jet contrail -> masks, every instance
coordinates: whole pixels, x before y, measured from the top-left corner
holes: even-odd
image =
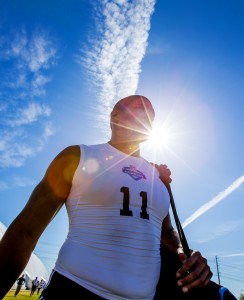
[[[103,128],[107,126],[109,114],[114,103],[118,100],[129,95],[135,94],[138,85],[139,75],[141,71],[141,62],[145,54],[146,50],[150,27],[150,19],[153,12],[156,0],[104,0],[100,1],[95,1],[95,10],[97,13],[97,29],[98,33],[95,39],[92,39],[89,48],[81,50],[83,54],[79,57],[79,61],[84,65],[91,77],[92,81],[92,85],[97,87],[97,91],[98,105],[95,107],[99,121],[98,126]]]
[[[187,226],[211,208],[224,199],[230,194],[234,191],[240,186],[244,183],[244,175],[243,175],[240,177],[235,181],[227,188],[223,191],[218,194],[218,195],[208,202],[206,203],[202,206],[189,217],[183,222],[182,227],[184,228]]]
[[[244,256],[244,253],[235,253],[234,254],[220,255],[217,256],[221,257],[235,257]]]

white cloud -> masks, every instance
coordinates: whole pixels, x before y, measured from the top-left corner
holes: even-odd
[[[25,177],[15,176],[17,177],[11,178],[11,183],[2,181],[0,181],[0,191],[2,190],[11,189],[13,187],[22,187],[31,186],[37,184],[35,183],[37,182],[32,179]]]
[[[54,134],[55,130],[51,121],[46,121],[42,125],[38,124],[34,134],[32,134],[26,130],[26,128],[19,127],[15,127],[13,131],[0,131],[1,136],[0,145],[0,168],[19,167],[23,166],[25,162],[28,158],[33,156],[42,151],[49,137]]]
[[[217,255],[220,257],[235,257],[244,256],[244,253],[232,253],[234,254],[222,255]]]
[[[132,1],[126,0],[108,1],[102,0],[101,6],[97,7],[98,15],[98,38],[92,41],[91,50],[86,50],[84,56],[80,56],[80,61],[85,65],[92,78],[93,84],[95,83],[98,88],[98,109],[100,120],[104,126],[107,122],[110,111],[115,102],[121,98],[135,93],[138,85],[139,75],[141,71],[141,62],[145,54],[150,27],[150,19],[154,10],[155,0],[142,0]]]
[[[47,69],[51,67],[55,63],[57,50],[50,38],[43,32],[35,31],[32,37],[28,37],[26,31],[22,28],[15,36],[9,45],[5,46],[5,50],[2,51],[2,54],[7,60],[15,58],[16,60],[16,68],[29,70],[30,72],[35,73],[43,69]]]
[[[201,234],[198,234],[194,241],[196,241],[199,243],[206,243],[219,237],[228,235],[230,233],[239,231],[243,230],[244,226],[244,220],[234,220],[236,221],[230,220],[232,221],[222,222],[221,224],[215,225],[201,229]],[[209,228],[211,227],[211,232],[210,230],[209,232]]]
[[[31,186],[37,183],[32,179],[25,177],[21,177],[17,176],[19,177],[14,177],[13,180],[13,186],[23,187],[27,186]]]
[[[44,95],[46,91],[45,91],[44,87],[47,83],[51,81],[52,80],[48,77],[41,74],[36,73],[33,77],[31,84],[32,90],[32,95],[35,96],[39,96]]]
[[[1,135],[0,144],[0,152],[6,150],[8,144],[11,144],[16,137],[17,136],[19,135],[19,131],[18,130],[14,131],[6,131],[2,130],[1,132],[0,130]]]
[[[0,168],[19,167],[21,167],[25,162],[27,158],[32,156],[36,153],[35,149],[23,143],[23,144],[16,145],[14,144],[9,143],[7,144],[6,144],[4,149],[1,149],[0,154]]]
[[[29,48],[27,52],[23,52],[23,57],[26,61],[31,72],[37,72],[42,68],[46,69],[50,67],[53,62],[52,59],[55,58],[56,54],[56,50],[53,46],[50,40],[48,39],[43,35],[35,35],[31,41],[30,42]]]
[[[16,112],[16,116],[14,120],[9,120],[10,125],[14,127],[14,126],[18,126],[32,123],[38,120],[38,118],[39,118],[43,116],[50,116],[51,114],[51,110],[48,106],[39,104],[34,102],[31,102],[25,107]]]
[[[46,94],[46,85],[51,80],[48,71],[56,62],[56,56],[57,50],[52,40],[44,32],[34,31],[31,37],[28,33],[22,28],[12,37],[2,39],[3,42],[0,49],[2,58],[8,61],[8,66],[0,79],[1,95],[0,115],[1,121],[0,133],[1,137],[0,144],[0,168],[15,167],[19,167],[23,165],[27,159],[42,150],[47,140],[54,132],[53,126],[50,120],[51,114],[51,108],[46,104],[41,102],[40,96]]]
[[[221,192],[211,200],[206,203],[202,206],[189,217],[183,222],[182,227],[184,228],[194,221],[194,220],[198,218],[207,211],[218,203],[223,200],[238,188],[244,183],[244,175],[243,175],[236,180],[228,187],[223,191]]]
[[[1,55],[7,60],[12,62],[13,66],[5,80],[5,85],[12,89],[21,88],[26,90],[26,95],[31,96],[41,95],[46,92],[43,88],[50,79],[42,73],[48,69],[56,63],[56,56],[57,50],[52,41],[45,33],[36,31],[32,37],[28,37],[26,31],[22,28],[15,36],[12,41],[3,48]]]
[[[46,124],[44,124],[44,127],[43,138],[46,139],[51,136],[55,133],[55,130],[53,126],[52,122],[46,122]]]
[[[14,56],[15,57],[21,56],[22,53],[25,52],[25,49],[27,45],[27,38],[25,30],[24,31],[23,28],[18,32],[17,32],[15,37],[11,43],[10,47],[6,50],[6,54],[9,58]]]
[[[3,168],[9,168],[11,167],[18,168],[24,165],[26,159],[32,156],[38,152],[33,148],[32,148],[26,145],[20,145],[19,149],[12,149],[9,153],[5,152],[0,156],[0,167]]]

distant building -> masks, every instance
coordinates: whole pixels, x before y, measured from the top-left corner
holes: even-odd
[[[25,274],[25,288],[30,289],[32,285],[32,280],[36,279],[34,278],[38,276],[39,282],[42,278],[46,283],[47,281],[49,276],[46,268],[40,259],[39,259],[33,252],[28,263],[25,268],[20,275]],[[0,241],[7,228],[0,222]],[[14,289],[16,286],[16,282],[13,287]]]

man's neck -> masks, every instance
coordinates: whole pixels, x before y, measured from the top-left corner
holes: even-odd
[[[126,154],[131,156],[140,157],[140,148],[138,143],[117,142],[112,140],[111,139],[108,143],[115,148],[120,151]]]

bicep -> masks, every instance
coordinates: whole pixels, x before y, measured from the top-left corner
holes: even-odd
[[[56,212],[62,204],[50,191],[49,187],[47,187],[45,182],[41,181],[33,191],[27,203],[23,209],[7,229],[1,240],[0,256],[2,255],[6,258],[6,262],[2,261],[1,266],[3,269],[10,265],[10,261],[11,257],[15,257],[14,261],[15,261],[14,267],[17,271],[16,276],[27,263],[32,252],[40,236]]]
[[[177,230],[173,227],[169,213],[168,214],[165,218],[162,225],[161,238],[161,243],[173,252],[177,252],[177,248],[181,248],[181,244]]]
[[[51,220],[55,214],[57,210],[59,210],[63,203],[63,200],[56,197],[50,189],[50,188],[45,181],[41,181],[35,188],[32,193],[27,203],[21,212],[14,221],[12,225],[15,231],[21,230],[21,235],[25,234],[26,239],[31,238],[33,242],[37,241],[40,236],[45,228]]]
[[[167,232],[172,230],[173,228],[171,221],[170,214],[168,213],[164,219],[162,225],[162,236],[164,233],[168,233]]]

